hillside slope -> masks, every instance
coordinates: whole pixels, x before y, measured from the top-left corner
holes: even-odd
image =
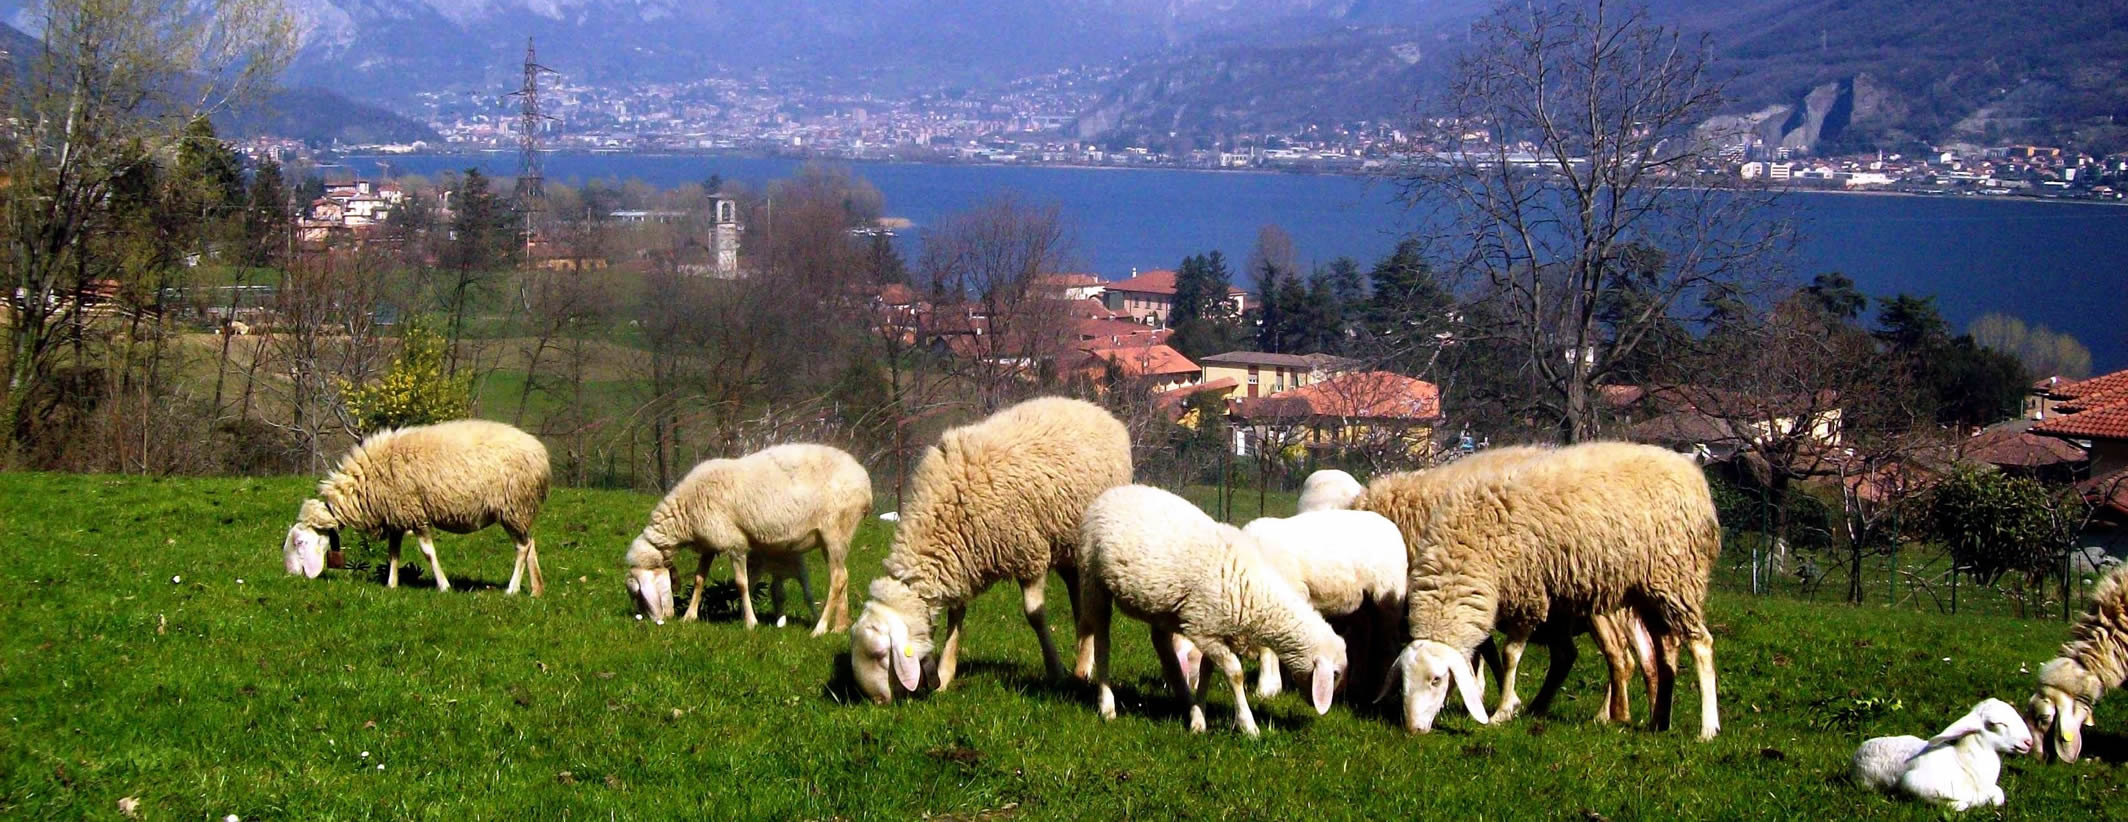
[[[1719,4],[1663,0],[1651,6],[1652,18],[1710,40],[1717,69],[1729,78],[1730,114],[1747,117],[1773,142],[1821,152],[1910,145],[1919,141],[2060,141],[2103,149],[2121,147],[2128,122],[2128,39],[2128,5],[2047,3],[2038,8],[1960,0],[1918,5],[1891,0],[1741,0]],[[1195,135],[1219,135],[1238,119],[1278,128],[1291,120],[1274,101],[1238,118],[1229,113],[1237,100],[1308,101],[1316,124],[1407,118],[1416,100],[1450,73],[1475,12],[1463,5],[1460,14],[1439,14],[1409,25],[1345,28],[1295,42],[1268,31],[1199,45],[1182,53],[1144,62],[1123,76],[1109,95],[1080,118],[1079,134],[1096,139],[1139,139],[1172,131]],[[1379,43],[1401,40],[1422,46],[1423,58],[1404,67],[1379,52]],[[1235,67],[1321,66],[1323,70],[1233,72]]]

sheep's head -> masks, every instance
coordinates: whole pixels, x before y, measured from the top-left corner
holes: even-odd
[[[2035,726],[2043,729],[2042,750],[2046,756],[2064,762],[2075,762],[2080,757],[2082,728],[2092,723],[2093,703],[2084,695],[2097,693],[2098,680],[2072,658],[2057,658],[2042,667],[2039,674],[2040,684],[2028,704]]]
[[[1482,704],[1480,685],[1466,655],[1443,643],[1419,639],[1408,645],[1395,661],[1395,670],[1402,676],[1405,725],[1408,732],[1420,733],[1429,731],[1438,713],[1446,703],[1451,685],[1455,687],[1471,717],[1482,725],[1489,721]]]
[[[625,585],[633,605],[638,614],[660,624],[673,617],[675,610],[671,579],[671,572],[664,555],[640,535],[632,543],[626,555],[628,570]]]
[[[2008,703],[1992,698],[1981,702],[1971,711],[1928,742],[1932,744],[1951,744],[1969,736],[1977,736],[1988,748],[1999,753],[2029,753],[2033,746],[2033,737],[2023,717]]]
[[[887,704],[892,700],[894,683],[898,681],[905,692],[914,692],[921,683],[921,661],[929,652],[928,643],[914,636],[910,626],[908,604],[914,602],[919,609],[922,603],[899,581],[884,577],[873,581],[870,599],[852,627],[850,652],[853,675],[861,691],[876,704]],[[897,607],[889,602],[903,603],[903,607]]]
[[[337,541],[337,521],[322,501],[310,498],[302,503],[297,519],[285,536],[283,546],[284,566],[289,574],[316,578],[321,574],[325,564],[325,551]]]

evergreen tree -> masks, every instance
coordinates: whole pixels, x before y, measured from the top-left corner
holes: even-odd
[[[1327,268],[1330,285],[1342,314],[1349,318],[1355,317],[1363,311],[1367,298],[1365,277],[1361,273],[1358,263],[1349,257],[1340,256],[1332,261]]]
[[[1433,334],[1445,328],[1448,314],[1455,308],[1452,295],[1436,281],[1417,241],[1408,239],[1399,243],[1390,255],[1375,264],[1368,275],[1373,290],[1364,307],[1365,322],[1371,334],[1393,341],[1413,333]]]
[[[289,193],[279,164],[267,159],[256,168],[246,195],[242,232],[244,264],[253,267],[270,267],[280,262],[286,246],[285,238],[291,219],[288,208]]]
[[[511,267],[517,260],[521,249],[515,216],[478,170],[469,168],[453,190],[452,199],[451,235],[438,258],[450,275],[442,301],[449,317],[447,332],[449,373],[455,377],[459,342],[463,337],[471,302],[492,273]]]
[[[868,260],[873,282],[878,285],[899,284],[908,284],[909,278],[906,263],[899,251],[894,246],[890,237],[883,233],[873,233],[867,250]]]
[[[1922,352],[1948,342],[1948,327],[1934,303],[1934,296],[1923,297],[1901,294],[1888,299],[1880,298],[1877,337],[1897,352]]]
[[[1857,291],[1853,280],[1838,272],[1816,274],[1812,283],[1803,290],[1813,305],[1829,316],[1843,320],[1852,320],[1859,316],[1867,305],[1868,299]]]
[[[1260,292],[1258,297],[1256,349],[1264,352],[1281,353],[1284,329],[1290,321],[1288,316],[1290,309],[1286,301],[1285,275],[1275,266],[1266,266],[1257,272]]]

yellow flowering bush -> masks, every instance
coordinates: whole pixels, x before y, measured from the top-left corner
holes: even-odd
[[[341,382],[340,392],[344,403],[366,433],[465,417],[469,412],[470,376],[455,378],[449,376],[446,369],[446,341],[438,335],[416,324],[409,324],[402,333],[400,350],[381,377],[364,385]]]

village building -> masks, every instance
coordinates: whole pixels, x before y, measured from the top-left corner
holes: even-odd
[[[1105,301],[1111,309],[1127,315],[1135,321],[1164,327],[1168,325],[1174,301],[1176,272],[1162,269],[1143,272],[1125,280],[1107,283],[1104,288]],[[1248,292],[1237,287],[1228,286],[1228,301],[1237,316],[1245,311]]]
[[[1235,383],[1225,396],[1229,399],[1256,398],[1306,386],[1326,379],[1335,372],[1351,365],[1352,361],[1326,354],[1295,355],[1246,351],[1234,351],[1202,358],[1205,381],[1232,379]]]

